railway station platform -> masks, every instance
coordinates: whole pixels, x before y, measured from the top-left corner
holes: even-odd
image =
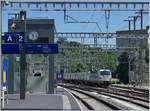
[[[20,110],[33,110],[31,111],[36,110],[36,111],[39,110],[62,110],[60,111],[64,110],[68,110],[71,111],[71,110],[75,111],[79,111],[80,109],[80,107],[73,95],[66,90],[66,89],[58,87],[58,88],[55,89],[55,94],[26,94],[26,99],[24,100],[20,100],[20,95],[18,94],[9,94],[8,97],[8,104],[5,103],[5,107],[1,110],[7,111],[8,110],[15,110],[13,111]]]

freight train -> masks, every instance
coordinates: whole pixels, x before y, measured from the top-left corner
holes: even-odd
[[[71,83],[80,84],[99,86],[103,86],[101,85],[105,86],[109,86],[111,83],[112,74],[110,70],[108,69],[101,69],[96,72],[97,73],[88,72],[72,73],[65,73],[64,76],[64,82]]]

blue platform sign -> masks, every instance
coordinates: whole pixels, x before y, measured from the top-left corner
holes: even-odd
[[[19,54],[20,53],[20,49],[19,44],[2,44],[2,53],[5,54]]]
[[[7,43],[24,43],[25,39],[24,41],[25,37],[25,33],[23,32],[5,32],[3,38],[4,42]]]
[[[25,53],[28,54],[57,54],[58,52],[58,44],[24,44],[25,48]],[[20,54],[21,52],[20,44],[14,44],[8,43],[10,44],[2,44],[2,53],[5,54]]]
[[[57,80],[63,80],[64,79],[63,74],[64,73],[57,73]]]
[[[57,54],[58,52],[58,44],[26,44],[25,51],[27,54]]]

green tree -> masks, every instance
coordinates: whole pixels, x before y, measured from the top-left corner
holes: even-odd
[[[75,62],[71,62],[69,65],[69,68],[71,73],[75,73],[76,71],[76,63]]]
[[[114,52],[110,52],[106,54],[104,51],[103,53],[101,53],[97,54],[97,57],[100,62],[101,60],[101,62],[103,66],[104,67],[112,70],[113,71],[117,70],[116,69],[116,64],[115,53]]]
[[[59,42],[59,47],[62,47],[61,53],[58,55],[57,56],[58,58],[64,58],[64,57],[68,58],[68,68],[70,72],[78,72],[91,71],[93,67],[93,69],[97,69],[97,70],[104,67],[105,66],[107,68],[112,70],[112,71],[116,70],[116,64],[115,53],[113,52],[108,52],[107,54],[104,52],[98,52],[94,50],[98,50],[95,48],[91,48],[93,47],[87,48],[83,48],[85,47],[84,44],[78,43],[80,42],[72,41],[67,41],[67,39],[63,38],[59,38],[57,42],[58,44]],[[61,63],[58,63],[62,66],[65,66],[62,64],[65,64],[63,60],[64,59],[62,59]],[[76,59],[81,58],[81,60],[79,61]],[[69,49],[63,49],[63,47],[66,48],[66,47]],[[88,59],[83,59],[85,58],[90,58]]]
[[[143,44],[141,47],[142,50],[145,50],[145,57],[144,58],[146,63],[148,64],[149,62],[149,45],[147,44]]]
[[[123,83],[126,84],[129,82],[129,78],[128,74],[129,68],[128,55],[128,53],[127,52],[123,52],[119,57],[118,59],[119,63],[119,65],[117,67],[117,71],[116,71],[118,75],[118,79]]]
[[[82,72],[83,66],[83,64],[79,63],[78,63],[76,67],[77,71],[76,69],[77,72]]]

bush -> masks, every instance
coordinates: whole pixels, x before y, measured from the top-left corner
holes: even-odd
[[[120,81],[117,79],[112,79],[111,82],[111,84],[120,84]]]

